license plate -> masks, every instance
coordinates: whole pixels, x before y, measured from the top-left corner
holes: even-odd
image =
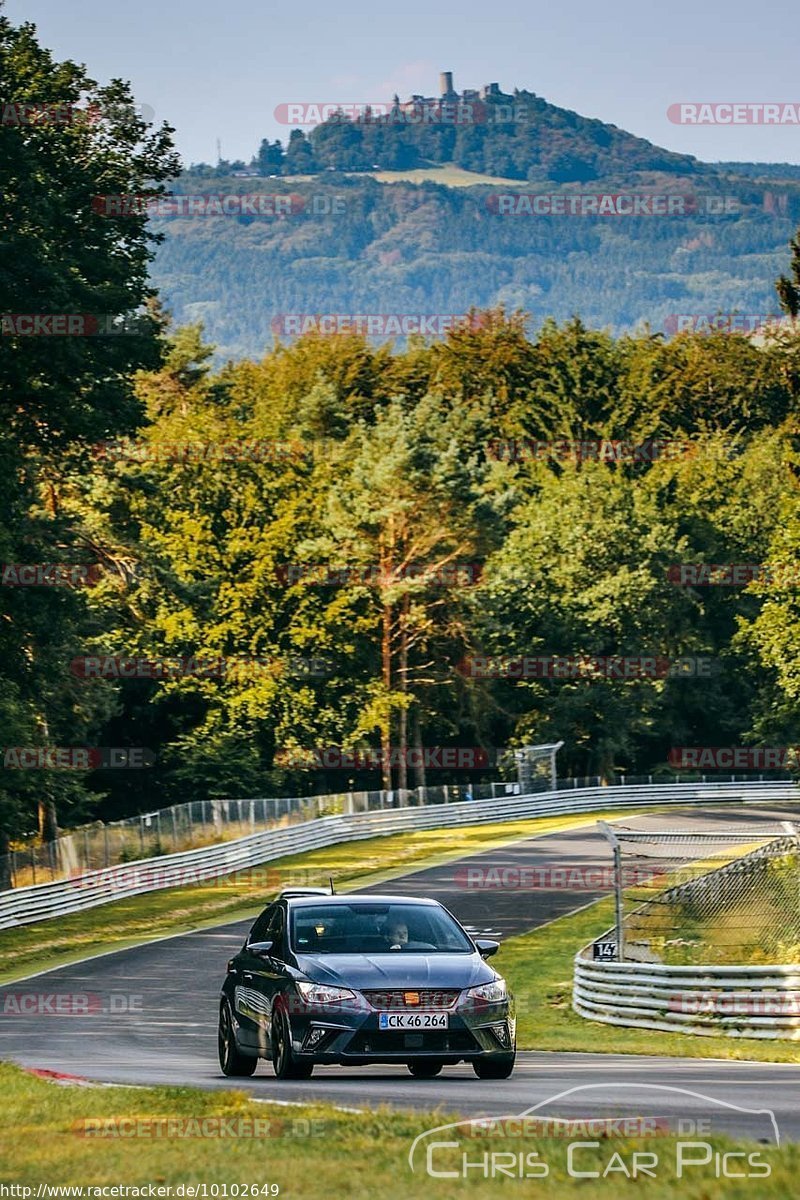
[[[449,1025],[449,1014],[442,1012],[380,1012],[379,1017],[379,1030],[418,1030],[447,1029]]]

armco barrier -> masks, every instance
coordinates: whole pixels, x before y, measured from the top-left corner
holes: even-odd
[[[690,966],[627,962],[595,962],[585,957],[590,948],[583,949],[575,958],[573,1009],[583,1017],[614,1025],[695,1035],[800,1040],[800,965]]]
[[[80,911],[121,898],[185,884],[193,871],[219,876],[291,855],[340,843],[413,830],[548,816],[588,813],[616,808],[719,802],[800,801],[800,790],[792,783],[711,783],[602,787],[562,790],[519,797],[400,808],[362,814],[324,817],[281,829],[272,829],[218,845],[133,862],[91,872],[63,881],[0,892],[0,929]]]

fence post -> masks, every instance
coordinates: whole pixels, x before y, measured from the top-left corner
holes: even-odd
[[[104,866],[106,869],[110,865],[109,858],[110,860],[109,848],[108,825],[104,823],[103,827],[104,847]]]
[[[615,919],[617,950],[617,961],[623,962],[624,958],[624,935],[623,912],[622,883],[622,867],[621,844],[609,825],[603,821],[598,821],[597,824],[600,831],[612,847],[614,858],[615,904]]]

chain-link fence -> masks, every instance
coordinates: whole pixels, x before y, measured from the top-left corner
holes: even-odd
[[[484,784],[451,785],[392,791],[374,790],[301,797],[235,799],[197,801],[162,809],[107,824],[97,822],[61,834],[56,841],[41,843],[32,840],[14,847],[8,855],[0,856],[0,890],[69,878],[91,870],[228,841],[261,831],[332,815],[378,811],[382,809],[485,799],[520,793],[518,783],[492,782]]]
[[[520,793],[520,782],[496,781],[435,786],[399,791],[372,790],[299,797],[220,799],[189,802],[105,824],[99,821],[62,833],[56,841],[44,843],[32,838],[16,843],[8,855],[0,855],[0,890],[63,879],[91,870],[230,840],[267,829],[346,812],[358,813],[389,808],[495,798]],[[665,771],[647,775],[574,776],[552,780],[546,773],[525,781],[524,795],[555,789],[559,791],[604,786],[630,786],[674,783],[745,782],[792,779],[788,773],[777,771],[743,775],[728,775]]]
[[[614,850],[616,915],[614,932],[600,942],[606,956],[622,960],[680,965],[712,964],[784,964],[800,962],[800,831],[787,821],[768,827],[730,821],[722,831],[644,831],[599,824]]]

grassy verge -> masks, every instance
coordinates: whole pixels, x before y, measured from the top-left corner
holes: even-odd
[[[791,1042],[763,1042],[756,1039],[693,1036],[642,1029],[622,1028],[581,1018],[571,1008],[573,959],[577,950],[613,925],[614,915],[613,899],[604,899],[579,912],[562,918],[538,930],[505,941],[496,960],[499,971],[508,979],[518,1003],[518,1046],[525,1049],[640,1054],[794,1063],[800,1061],[800,1044]]]
[[[277,891],[288,885],[326,885],[331,874],[339,890],[346,890],[546,833],[589,825],[598,819],[612,820],[621,811],[569,817],[542,818],[413,832],[343,844],[288,857],[204,884],[194,884],[126,898],[76,914],[0,931],[0,984],[106,951],[121,949],[173,934],[254,916]],[[147,868],[157,865],[157,860],[148,860]]]
[[[675,1197],[699,1200],[713,1196],[784,1197],[793,1194],[800,1163],[800,1148],[794,1145],[778,1149],[742,1142],[736,1147],[758,1156],[758,1178],[718,1181],[718,1159],[676,1174],[678,1148],[675,1137],[603,1138],[577,1151],[574,1170],[602,1172],[611,1163],[606,1179],[577,1179],[567,1173],[569,1140],[535,1137],[461,1138],[457,1149],[437,1151],[433,1169],[456,1170],[456,1178],[432,1178],[425,1171],[424,1143],[416,1152],[412,1174],[408,1156],[414,1138],[448,1121],[443,1114],[381,1110],[352,1113],[321,1105],[284,1107],[255,1101],[240,1092],[206,1092],[172,1088],[64,1088],[0,1063],[0,1082],[6,1118],[0,1125],[0,1182],[27,1185],[35,1198],[37,1184],[145,1187],[150,1183],[180,1197],[190,1185],[218,1185],[217,1196],[244,1195],[241,1186],[258,1187],[257,1196],[269,1195],[268,1185],[277,1186],[281,1200],[327,1200],[348,1197],[400,1200],[433,1194],[439,1200],[507,1194],[559,1198],[574,1191],[588,1200],[617,1197],[628,1180],[619,1164],[630,1172],[634,1150],[657,1155],[653,1178],[636,1180],[633,1188],[653,1200]],[[547,1165],[547,1178],[489,1177],[474,1167],[464,1174],[462,1152],[471,1163],[482,1162],[484,1154],[505,1152],[505,1166],[536,1153],[535,1163]],[[712,1137],[705,1139],[717,1151],[734,1148],[730,1140]],[[744,1158],[733,1160],[737,1171],[752,1169]]]

